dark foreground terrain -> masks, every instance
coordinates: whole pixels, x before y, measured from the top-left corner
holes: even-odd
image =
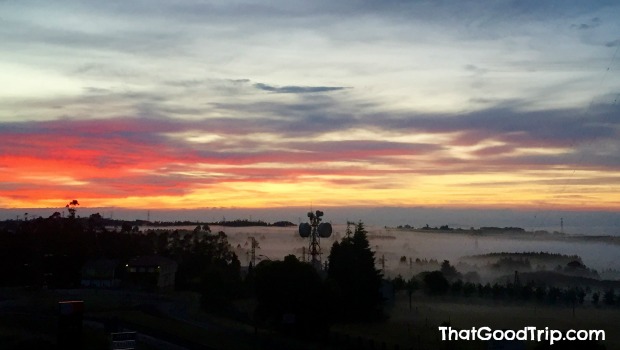
[[[191,293],[177,293],[173,292],[154,294],[120,291],[86,290],[29,291],[22,289],[4,289],[0,299],[0,349],[56,349],[57,305],[58,300],[85,300],[85,310],[82,334],[84,349],[110,349],[109,336],[110,331],[133,330],[139,332],[137,349],[395,349],[489,349],[491,345],[484,341],[460,342],[440,341],[439,326],[448,324],[459,329],[488,326],[494,329],[518,329],[531,326],[561,330],[576,329],[601,329],[606,331],[606,340],[598,342],[607,349],[620,349],[620,337],[617,327],[620,323],[620,313],[617,308],[601,308],[593,306],[584,306],[573,308],[562,305],[542,305],[534,303],[497,302],[473,298],[431,297],[418,292],[413,295],[411,307],[406,293],[397,294],[394,306],[387,308],[389,318],[383,322],[365,323],[350,323],[333,325],[328,333],[318,332],[316,336],[299,339],[262,328],[256,329],[240,315],[236,319],[216,317],[200,310],[198,296]],[[252,300],[239,301],[239,310],[254,308]],[[542,344],[526,341],[524,349],[541,349]],[[594,348],[582,343],[583,349]],[[562,349],[567,347],[557,346],[550,349]]]

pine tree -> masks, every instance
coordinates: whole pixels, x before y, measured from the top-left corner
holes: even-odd
[[[382,275],[375,265],[375,253],[371,250],[364,225],[361,221],[356,225],[354,235],[343,238],[341,242],[335,242],[330,250],[328,277],[333,282],[337,289],[338,306],[342,307],[339,314],[344,318],[351,320],[368,320],[376,318],[380,315],[381,298],[380,291]]]

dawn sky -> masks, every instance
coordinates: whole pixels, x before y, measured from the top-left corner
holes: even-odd
[[[90,207],[110,206],[140,208],[261,207],[324,205],[497,207],[608,210],[620,210],[620,3],[616,1],[352,1],[3,1],[0,7],[0,207],[61,207],[73,198]]]

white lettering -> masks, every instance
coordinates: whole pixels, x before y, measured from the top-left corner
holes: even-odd
[[[449,327],[449,340],[453,340],[453,336],[454,338],[454,340],[459,340],[459,335],[457,330],[452,329],[452,327]]]
[[[478,330],[477,335],[480,340],[487,341],[491,339],[491,329],[488,327],[483,327],[479,329]]]
[[[446,341],[447,340],[446,337],[446,332],[448,328],[449,327],[441,326],[439,328],[439,332],[440,330],[442,335],[441,338],[442,336],[442,341]]]
[[[577,332],[577,339],[580,340],[588,340],[589,338],[589,332],[585,330],[581,330]]]
[[[551,330],[550,333],[550,338],[549,340],[551,346],[552,344],[553,346],[554,342],[562,340],[562,332],[558,330]]]
[[[460,330],[445,326],[437,327],[441,333],[441,339],[444,341],[456,341],[460,340],[471,341],[479,340],[484,341],[495,340],[500,341],[505,340],[512,341],[516,340],[523,341],[547,341],[551,345],[561,340],[577,341],[594,340],[605,340],[605,330],[569,330],[564,333],[560,330],[550,329],[546,326],[543,330],[535,327],[526,327],[517,331],[513,330],[493,330],[489,327],[473,327],[470,329],[462,329]]]
[[[470,334],[471,334],[469,330],[464,330],[466,329],[458,331],[458,335],[460,340],[470,340]]]
[[[527,336],[527,332],[530,327],[526,328],[525,328],[516,332],[516,339],[521,341],[525,341],[528,339]]]
[[[603,330],[590,330],[589,333],[589,339],[592,340],[598,340],[605,341],[605,331]],[[599,339],[599,335],[601,335],[601,339]],[[592,336],[595,335],[595,337]]]
[[[545,335],[545,330],[537,330],[537,341],[540,342],[542,341],[542,337],[541,337],[544,333]]]

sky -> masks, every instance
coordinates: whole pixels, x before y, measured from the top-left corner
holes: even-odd
[[[83,207],[170,208],[391,207],[604,211],[617,213],[620,208],[620,4],[616,1],[197,1],[186,0],[110,1],[0,1],[0,208],[59,208],[76,198]]]

